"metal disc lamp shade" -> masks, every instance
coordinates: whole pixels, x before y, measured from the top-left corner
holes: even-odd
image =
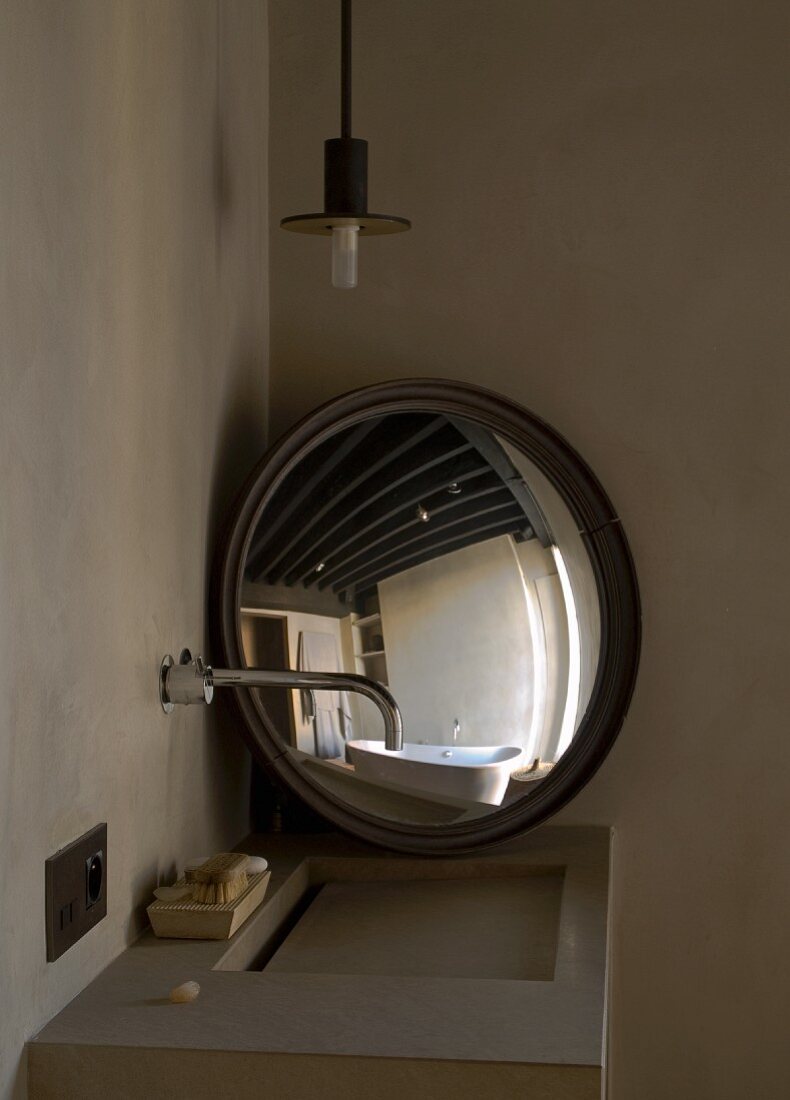
[[[289,231],[330,236],[332,240],[332,283],[334,287],[350,289],[356,286],[358,242],[360,237],[401,232],[411,228],[410,220],[392,215],[369,213],[367,207],[367,141],[351,137],[351,0],[341,0],[341,137],[328,139],[324,142],[324,212],[288,216],[280,221],[281,227]]]

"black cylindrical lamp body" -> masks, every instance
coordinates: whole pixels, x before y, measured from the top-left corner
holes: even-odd
[[[354,215],[361,216],[367,214],[367,141],[359,138],[342,137],[329,139],[324,142],[324,213],[331,215]]]

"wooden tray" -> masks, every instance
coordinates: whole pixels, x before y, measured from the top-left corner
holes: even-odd
[[[203,904],[191,901],[183,902],[165,902],[157,900],[147,907],[147,913],[156,937],[223,940],[231,937],[263,900],[269,883],[270,874],[268,870],[262,873],[249,875],[248,887],[234,901],[223,904]],[[180,878],[175,886],[184,885],[184,879]]]

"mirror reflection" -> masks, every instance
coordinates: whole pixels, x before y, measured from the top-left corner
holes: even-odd
[[[372,417],[334,434],[308,452],[281,484],[251,535],[245,565],[238,622],[247,667],[361,674],[389,687],[403,717],[404,743],[399,753],[385,750],[382,716],[369,699],[342,691],[255,690],[256,701],[285,747],[316,782],[359,809],[400,821],[443,824],[489,813],[532,792],[570,746],[591,695],[598,659],[600,628],[597,590],[589,558],[569,511],[549,480],[521,452],[471,419],[434,414],[402,412]]]

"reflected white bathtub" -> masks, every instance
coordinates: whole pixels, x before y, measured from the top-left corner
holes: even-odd
[[[482,747],[405,743],[399,752],[387,752],[383,741],[351,740],[347,744],[351,760],[359,777],[375,782],[393,783],[410,789],[494,805],[501,805],[511,772],[515,769],[522,750],[516,746]]]

